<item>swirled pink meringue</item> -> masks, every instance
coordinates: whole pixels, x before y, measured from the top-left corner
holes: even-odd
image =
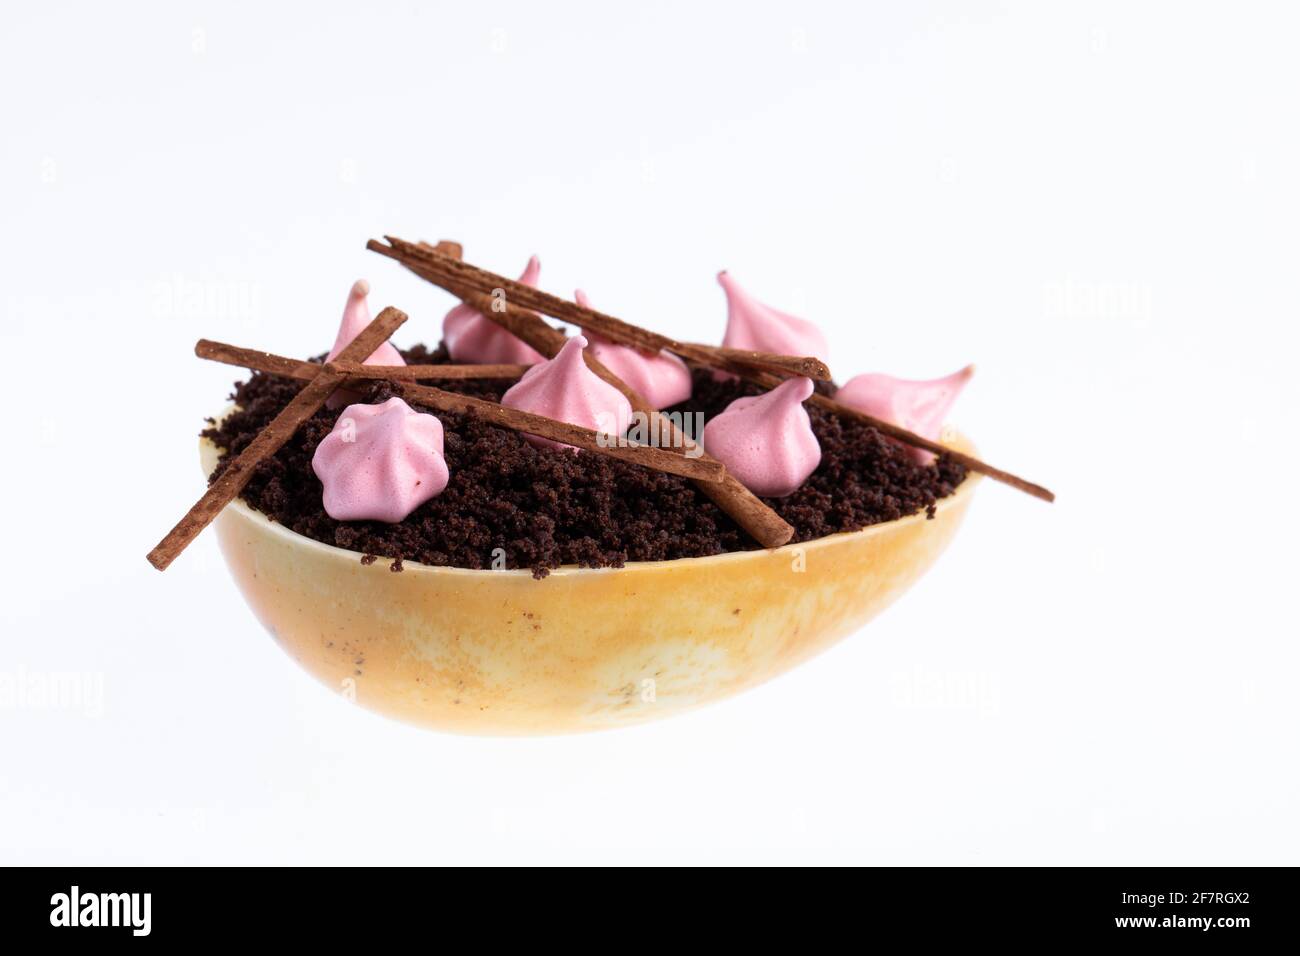
[[[948,413],[959,394],[973,375],[974,367],[968,366],[953,374],[939,379],[924,381],[906,380],[876,373],[856,375],[837,390],[834,399],[839,402],[933,440],[939,439]],[[913,455],[920,463],[928,463],[935,457],[925,450],[912,448]]]
[[[583,355],[588,340],[582,336],[575,336],[567,341],[555,358],[537,365],[527,371],[520,380],[503,395],[500,404],[613,435],[623,435],[632,419],[632,409],[628,400],[620,391],[598,377],[587,368]],[[526,439],[539,447],[579,449],[537,436],[527,435]]]
[[[544,361],[544,356],[470,306],[462,304],[450,309],[443,321],[443,340],[452,359],[456,362],[490,364],[535,364]],[[536,289],[540,270],[540,263],[537,257],[532,256],[518,281]]]
[[[726,347],[800,356],[813,356],[829,364],[829,347],[823,332],[811,322],[788,314],[761,303],[741,287],[727,271],[718,273],[718,280],[725,291],[728,303],[728,322],[722,345]]]
[[[333,360],[372,320],[367,299],[370,289],[368,282],[360,278],[351,287],[336,340],[327,357],[327,361]],[[385,342],[365,360],[366,364],[389,366],[401,366],[406,364],[399,352],[390,342]],[[327,407],[335,409],[359,397],[355,391],[338,390],[327,401]]]
[[[702,438],[705,451],[724,463],[733,476],[755,494],[768,497],[784,497],[796,491],[821,462],[821,448],[812,430],[809,416],[802,404],[814,391],[813,381],[807,378],[791,378],[763,395],[737,399],[705,425]]]
[[[353,404],[344,409],[330,434],[318,446],[312,460],[313,470],[323,484],[323,507],[336,520],[373,520],[395,523],[402,521],[417,507],[445,490],[450,475],[444,457],[444,430],[438,417],[412,410],[401,398],[394,397],[379,405]]]
[[[589,352],[614,373],[626,384],[657,409],[663,409],[689,399],[692,392],[692,378],[689,368],[676,356],[664,351],[652,356],[633,348],[618,344],[584,329],[584,336],[589,340]],[[589,299],[582,290],[576,290],[575,299],[581,306],[590,307]]]

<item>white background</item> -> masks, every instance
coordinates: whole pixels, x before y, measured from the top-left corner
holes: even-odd
[[[778,5],[315,4],[296,10],[212,2],[111,7],[26,4],[7,10],[0,40],[0,347],[9,360],[0,489],[5,504],[0,652],[0,862],[760,862],[1199,864],[1298,863],[1295,433],[1300,198],[1295,19],[1287,4],[1013,3]],[[201,491],[194,435],[239,373],[192,358],[200,335],[302,356],[330,346],[349,283],[368,276],[375,308],[395,303],[413,315],[398,342],[435,341],[448,298],[362,248],[381,234],[463,240],[470,260],[512,275],[537,251],[545,288],[565,296],[581,283],[603,309],[672,333],[720,337],[726,308],[713,274],[725,266],[764,300],[822,323],[841,379],[870,369],[923,378],[975,361],[980,371],[953,416],[989,459],[1057,490],[1052,507],[986,481],[953,548],[899,604],[827,654],[743,697],[670,721],[581,738],[471,739],[421,732],[355,709],[302,674],[261,630],[235,590],[207,533],[163,576],[143,556]],[[103,699],[48,707],[13,690],[72,672]]]

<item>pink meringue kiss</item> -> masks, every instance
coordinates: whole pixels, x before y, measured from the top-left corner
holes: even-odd
[[[590,353],[656,409],[663,409],[687,400],[692,395],[692,378],[689,368],[676,356],[662,350],[656,355],[647,355],[638,349],[624,346],[584,330],[584,335],[588,340]],[[582,290],[576,290],[575,298],[579,305],[590,307],[589,299]]]
[[[752,350],[799,356],[813,356],[829,364],[829,349],[827,341],[821,330],[811,322],[788,314],[761,303],[737,284],[727,271],[718,273],[718,281],[726,293],[728,304],[728,320],[723,342],[724,347]]]
[[[532,367],[502,396],[501,405],[559,420],[612,435],[622,436],[632,421],[632,408],[627,398],[617,389],[596,376],[586,365],[582,352],[588,343],[582,335],[569,339],[555,358]],[[576,452],[577,448],[537,436],[525,435],[526,439],[539,447],[569,449]]]
[[[453,361],[474,364],[536,364],[545,360],[541,354],[470,306],[462,304],[451,309],[443,320],[443,340]],[[540,263],[537,257],[532,256],[518,281],[536,289],[540,271]]]
[[[835,394],[834,400],[879,419],[892,423],[931,440],[939,440],[946,417],[959,394],[973,375],[974,367],[968,366],[953,374],[936,380],[922,381],[905,380],[878,373],[858,375],[846,382]],[[933,453],[913,448],[914,457],[923,464],[933,461]]]
[[[450,474],[444,458],[444,430],[438,417],[414,411],[400,398],[394,397],[379,405],[353,404],[344,409],[330,434],[318,445],[312,461],[313,470],[323,484],[323,507],[336,521],[374,520],[397,524],[420,505],[444,491]]]
[[[705,451],[725,464],[732,475],[755,494],[767,497],[785,497],[797,490],[821,462],[821,448],[812,430],[808,414],[802,403],[814,392],[811,378],[791,378],[763,395],[737,399],[705,425],[702,437]]]
[[[333,347],[328,354],[327,361],[333,360],[372,320],[367,299],[370,289],[369,284],[364,278],[355,282],[351,288],[338,333]],[[390,342],[384,342],[370,357],[365,360],[365,364],[389,366],[402,366],[406,364],[399,352]]]
[[[351,287],[336,340],[327,357],[327,361],[332,360],[372,321],[367,299],[370,289],[367,280],[359,279]],[[385,342],[366,360],[366,364],[389,366],[402,366],[407,364],[392,343]],[[327,407],[335,409],[359,397],[356,392],[341,390],[331,395],[327,402]]]

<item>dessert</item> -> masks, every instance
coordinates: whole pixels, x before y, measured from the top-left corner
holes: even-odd
[[[465,263],[452,243],[431,246],[394,239],[369,246],[437,284],[536,353],[539,363],[457,364],[444,345],[403,349],[400,366],[366,362],[407,318],[391,307],[321,360],[303,361],[201,340],[197,354],[255,370],[235,392],[235,404],[213,420],[200,447],[210,489],[149,556],[162,569],[213,519],[231,572],[259,618],[310,673],[368,708],[424,725],[473,733],[538,733],[587,730],[651,719],[717,699],[778,674],[860,626],[918,577],[952,537],[981,474],[1049,499],[1050,492],[980,461],[955,432],[944,443],[837,401],[823,355],[770,353],[768,337],[712,346],[675,340]],[[585,334],[567,337],[540,316],[546,315],[654,361],[665,352],[683,361],[691,377],[691,396],[667,408],[657,406],[593,353]],[[339,411],[325,405],[343,387],[363,397]],[[913,458],[912,448],[938,454],[931,462]]]

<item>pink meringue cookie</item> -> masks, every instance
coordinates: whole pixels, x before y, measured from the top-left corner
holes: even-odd
[[[536,364],[545,360],[541,354],[470,306],[461,304],[449,311],[443,321],[443,340],[453,361],[476,364]],[[540,263],[537,257],[532,256],[518,281],[536,289],[540,270]]]
[[[613,435],[623,435],[632,420],[632,408],[627,398],[617,389],[596,376],[586,365],[582,354],[588,342],[582,335],[569,339],[555,358],[532,367],[502,397],[500,404]],[[537,436],[526,435],[526,439],[539,447],[579,449]]]
[[[415,508],[444,491],[450,475],[444,457],[444,432],[440,420],[433,415],[417,412],[396,396],[379,405],[352,404],[343,411],[330,434],[318,446],[312,460],[313,470],[323,484],[323,507],[336,521],[373,520],[394,523],[404,520]]]
[[[829,364],[829,348],[825,336],[817,326],[810,322],[777,310],[760,302],[737,284],[727,271],[718,273],[718,281],[725,291],[728,302],[728,321],[722,345],[726,347],[800,356],[813,356]]]
[[[584,335],[588,340],[590,353],[656,409],[662,409],[684,401],[692,395],[692,377],[689,369],[683,361],[676,356],[664,351],[652,356],[633,348],[618,344],[584,329]],[[589,299],[582,290],[576,290],[575,299],[581,306],[590,307]]]
[[[333,360],[372,320],[367,299],[370,288],[367,280],[359,279],[351,287],[336,340],[327,357],[327,361]],[[406,364],[399,352],[390,342],[384,342],[374,353],[365,360],[366,364],[389,366],[402,366]],[[337,408],[358,397],[357,393],[349,390],[338,390],[327,401],[327,408]]]
[[[936,380],[922,381],[904,380],[881,374],[864,374],[856,376],[839,388],[834,397],[839,402],[932,440],[939,440],[948,413],[959,394],[973,375],[974,367],[969,366],[953,374]],[[911,448],[915,458],[923,464],[933,460],[933,454],[920,449]]]
[[[768,497],[784,497],[796,491],[821,462],[821,450],[803,402],[814,392],[813,381],[808,378],[791,378],[763,395],[737,399],[705,425],[702,437],[705,451],[724,463],[732,475],[755,494]]]

